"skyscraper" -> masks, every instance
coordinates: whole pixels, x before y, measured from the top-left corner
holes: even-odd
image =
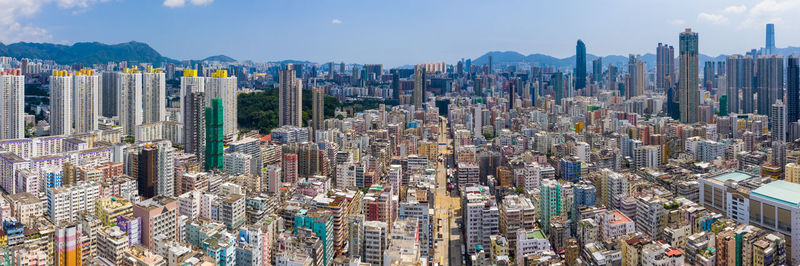
[[[576,65],[575,90],[579,90],[586,87],[586,74],[587,76],[586,69],[586,48],[584,43],[579,39],[576,45]]]
[[[564,98],[564,75],[561,71],[555,72],[557,73],[552,74],[551,83],[552,81],[552,87],[554,91],[554,96],[556,103],[560,105],[561,103],[561,99]]]
[[[715,65],[713,61],[706,61],[704,65],[704,67],[703,72],[704,70],[703,86],[705,89],[710,91],[711,88],[714,88],[715,69]]]
[[[739,92],[742,88],[741,71],[739,64],[741,60],[741,55],[730,55],[726,57],[727,68],[726,71],[726,93],[727,97],[728,111],[734,113],[739,113]]]
[[[671,46],[665,44],[659,43],[657,49],[656,84],[656,88],[662,90],[666,90],[673,87],[674,79],[675,78],[673,73],[675,68],[674,53],[674,48]]]
[[[143,110],[143,123],[153,123],[165,120],[166,116],[166,91],[165,74],[161,69],[157,68],[148,67],[146,71],[142,75]]]
[[[312,127],[314,131],[314,136],[322,127],[323,122],[324,118],[324,101],[325,93],[323,89],[319,88],[312,89]],[[316,139],[316,136],[313,138]]]
[[[771,136],[773,141],[777,141],[786,142],[786,130],[787,120],[786,107],[781,100],[777,100],[776,103],[772,104],[770,113],[769,118],[770,118]]]
[[[758,114],[769,115],[770,107],[773,104],[779,99],[783,100],[783,82],[784,78],[783,65],[783,56],[779,55],[772,55],[768,56],[759,56],[757,60],[757,79],[758,101]]]
[[[592,66],[593,70],[592,77],[592,81],[598,83],[598,85],[602,83],[603,79],[602,76],[603,74],[602,57],[598,57],[592,61]]]
[[[756,91],[754,88],[755,84],[754,75],[754,59],[750,54],[745,56],[738,56],[738,60],[736,66],[730,65],[726,66],[730,73],[732,71],[736,71],[736,83],[742,92],[742,96],[740,105],[742,113],[754,113],[755,107],[754,95]]]
[[[285,69],[279,71],[279,125],[282,126],[287,125],[298,126],[302,126],[302,80],[295,78],[295,71],[292,64],[288,64]]]
[[[25,137],[24,122],[24,86],[25,78],[18,69],[12,69],[6,71],[0,72],[0,140],[5,139],[14,139]]]
[[[73,116],[72,120],[74,133],[85,133],[98,129],[98,119],[100,116],[100,76],[96,74],[93,70],[81,70],[73,75],[73,89],[72,112]]]
[[[206,112],[206,142],[205,169],[208,171],[215,169],[221,170],[223,166],[223,140],[224,136],[223,129],[224,110],[223,106],[222,99],[211,99],[211,107],[206,107],[205,114]]]
[[[102,116],[110,118],[118,115],[118,111],[120,101],[118,84],[117,83],[117,73],[112,71],[102,72],[102,91],[100,96],[102,103],[102,110],[101,112]]]
[[[766,42],[765,44],[766,54],[771,56],[774,51],[775,47],[775,39],[774,24],[770,23],[771,24],[766,24]]]
[[[634,97],[644,94],[645,82],[645,63],[632,53],[629,57],[628,66],[629,70],[630,78],[631,79],[629,84],[630,88],[626,88],[627,91],[625,92],[626,96]]]
[[[50,78],[50,131],[51,135],[70,135],[72,132],[72,112],[73,108],[72,103],[72,87],[73,83],[71,74],[66,71],[54,70]]]
[[[185,152],[195,154],[198,160],[201,164],[205,163],[206,128],[205,105],[205,94],[201,91],[196,92],[190,92],[182,98],[181,106],[183,107],[182,117],[184,129],[183,137]]]
[[[424,77],[423,75],[424,69],[419,65],[415,67],[414,78],[413,102],[416,110],[422,110],[423,99],[424,97],[423,93],[424,93],[423,89]]]
[[[237,108],[237,76],[228,76],[227,70],[218,70],[210,75],[212,77],[207,77],[205,83],[205,93],[207,106],[211,105],[211,99],[221,99],[223,107],[225,111],[223,115],[223,134],[227,136],[238,133],[238,126],[237,117],[238,113]]]
[[[674,119],[678,120],[680,119],[679,96],[678,90],[675,84],[675,76],[674,71],[675,67],[674,52],[674,47],[665,44],[659,43],[657,50],[656,77],[656,89],[665,91],[667,98],[667,114]]]
[[[198,77],[197,70],[185,69],[183,75],[180,79],[180,88],[181,112],[182,114],[179,118],[179,122],[184,123],[186,122],[182,119],[186,116],[186,109],[183,104],[185,101],[185,97],[190,94],[196,92],[205,92],[205,77]],[[205,99],[204,104],[205,106]]]
[[[135,127],[143,123],[143,117],[142,76],[140,71],[135,67],[131,68],[125,68],[122,72],[118,72],[116,79],[121,99],[118,109],[119,120],[123,130],[123,135],[127,136],[131,136],[135,135]]]
[[[692,32],[689,27],[683,32],[679,36],[680,63],[679,67],[680,73],[679,89],[680,99],[680,121],[683,123],[697,123],[697,109],[699,105],[698,76],[698,33]]]
[[[787,58],[787,82],[786,86],[787,90],[787,118],[788,123],[797,122],[800,117],[800,100],[800,82],[799,78],[800,72],[800,58],[796,55],[789,55]]]

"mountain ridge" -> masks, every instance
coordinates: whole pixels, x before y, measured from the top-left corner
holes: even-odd
[[[148,44],[142,42],[131,41],[115,44],[106,44],[98,42],[78,42],[71,45],[48,43],[20,42],[9,44],[0,43],[0,56],[7,56],[20,59],[25,58],[48,60],[52,60],[59,64],[81,64],[85,65],[100,64],[111,62],[128,61],[133,62],[148,63],[159,65],[164,62],[180,63],[180,61],[162,55]],[[230,57],[223,55],[217,55],[198,60],[188,60],[197,62],[208,61],[235,62],[236,60]]]

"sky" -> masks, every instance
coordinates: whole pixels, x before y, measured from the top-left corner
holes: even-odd
[[[589,53],[601,56],[654,53],[659,41],[677,46],[678,34],[688,27],[699,33],[700,52],[709,55],[741,53],[764,45],[766,23],[775,23],[776,47],[800,46],[800,0],[531,0],[499,0],[489,1],[467,0],[254,0],[0,0],[0,41],[7,44],[20,41],[71,44],[77,42],[99,42],[111,44],[132,41],[146,42],[163,55],[175,59],[199,59],[222,53],[238,60],[271,61],[290,59],[318,62],[379,63],[389,66],[443,61],[453,63],[462,58],[476,58],[490,51],[515,51],[525,54],[540,53],[562,58],[574,55],[576,39],[583,39]]]

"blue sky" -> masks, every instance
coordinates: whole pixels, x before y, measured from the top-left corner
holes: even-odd
[[[800,0],[675,0],[671,1],[627,0],[602,1],[580,0],[529,0],[465,1],[431,0],[426,1],[340,0],[301,1],[292,0],[0,0],[0,41],[7,43],[19,41],[70,43],[88,41],[116,43],[134,40],[148,43],[165,56],[178,59],[197,59],[218,54],[258,61],[294,59],[324,62],[382,63],[388,66],[441,61],[453,62],[461,58],[475,58],[489,51],[517,51],[524,54],[542,53],[564,58],[574,53],[576,39],[583,38],[589,53],[600,55],[654,52],[658,42],[677,44],[678,33],[688,26],[700,33],[700,52],[711,55],[738,53],[764,45],[764,23],[775,22],[777,47],[800,46]]]

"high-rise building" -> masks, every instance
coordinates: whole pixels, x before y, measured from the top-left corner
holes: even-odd
[[[237,110],[237,76],[228,76],[228,75],[226,70],[218,70],[210,75],[212,77],[207,77],[205,83],[205,88],[206,102],[207,106],[211,106],[212,99],[221,99],[222,107],[225,111],[223,114],[223,135],[228,136],[238,133]]]
[[[82,242],[83,237],[82,235],[83,229],[81,224],[72,224],[68,225],[56,224],[54,239],[55,253],[55,265],[61,266],[82,265]]]
[[[758,98],[758,114],[768,115],[772,104],[773,104],[779,99],[783,100],[783,87],[784,73],[783,56],[779,55],[772,55],[768,56],[759,56],[757,59],[757,76],[756,78]]]
[[[73,75],[72,112],[73,117],[72,120],[74,133],[85,133],[98,129],[98,120],[100,116],[100,75],[95,74],[93,70],[81,70]]]
[[[112,71],[102,72],[102,79],[101,104],[101,115],[110,118],[118,115],[119,107],[121,100],[117,80],[118,76],[117,72]]]
[[[205,167],[206,171],[209,171],[213,169],[217,169],[221,170],[223,167],[223,142],[224,136],[223,129],[224,109],[221,99],[211,99],[211,107],[206,107],[205,113],[206,125]]]
[[[166,112],[166,91],[165,74],[161,69],[149,67],[142,75],[143,111],[143,123],[154,123],[164,121],[167,115]]]
[[[586,74],[587,76],[586,69],[587,64],[586,61],[586,47],[584,43],[579,39],[576,45],[576,63],[575,90],[582,89],[586,87]]]
[[[5,139],[13,139],[24,138],[25,134],[24,126],[24,88],[25,78],[18,69],[6,70],[0,73],[0,140]]]
[[[51,135],[70,135],[72,132],[72,114],[73,106],[72,101],[73,83],[71,74],[66,71],[61,71],[55,70],[50,78],[50,129]]]
[[[800,58],[796,55],[789,55],[787,58],[787,67],[786,80],[787,98],[786,102],[787,108],[787,122],[790,123],[797,122],[800,118],[800,77]]]
[[[630,76],[630,81],[625,89],[626,98],[629,98],[641,95],[643,95],[646,83],[645,77],[646,75],[646,70],[645,66],[644,61],[640,60],[638,56],[631,54],[629,57],[628,66],[629,70],[628,72]]]
[[[556,102],[556,104],[561,104],[562,97],[563,99],[564,97],[564,75],[561,71],[557,71],[557,72],[552,74],[551,83],[552,81],[552,88],[554,91],[554,98]]]
[[[770,123],[772,139],[774,141],[780,141],[784,142],[786,141],[787,109],[781,100],[777,100],[776,103],[772,104],[770,114]]]
[[[100,184],[98,183],[83,181],[70,186],[50,188],[46,191],[48,215],[50,219],[54,224],[58,224],[62,222],[73,223],[78,221],[79,214],[83,212],[95,213],[95,202],[100,193]]]
[[[201,91],[197,92],[191,92],[186,94],[182,98],[181,106],[183,110],[183,135],[184,147],[186,153],[191,153],[197,155],[197,161],[203,164],[205,163],[206,127],[205,102],[205,96],[204,92]]]
[[[420,66],[415,67],[414,77],[413,100],[413,104],[416,110],[422,110],[422,106],[424,99],[424,93],[423,89],[424,83],[424,78],[423,74],[425,70]]]
[[[674,54],[674,48],[666,44],[659,43],[657,49],[656,84],[656,88],[662,90],[667,90],[674,87],[674,81],[675,77],[674,72],[675,67]]]
[[[765,44],[766,54],[768,55],[772,55],[774,51],[775,47],[775,39],[774,24],[770,23],[766,25],[766,39]]]
[[[710,91],[711,89],[715,87],[715,81],[714,83],[715,77],[715,65],[713,61],[706,61],[704,65],[704,69],[703,70],[704,74],[703,79],[703,88]]]
[[[545,179],[541,181],[540,194],[540,209],[538,213],[539,215],[539,220],[542,221],[542,225],[545,233],[549,232],[550,226],[550,218],[558,216],[566,209],[562,207],[561,193],[562,186],[556,180],[550,179]]]
[[[118,72],[116,79],[121,99],[118,109],[119,120],[123,130],[123,135],[130,136],[135,135],[135,129],[137,125],[141,125],[144,119],[142,83],[142,73],[135,67],[133,68],[127,68],[122,72]]]
[[[603,72],[602,57],[598,57],[592,60],[592,64],[593,71],[592,76],[592,82],[598,83],[598,84],[602,83],[603,79]]]
[[[183,75],[180,79],[180,95],[181,104],[180,104],[182,116],[179,116],[179,122],[186,123],[184,120],[186,117],[186,107],[183,103],[187,100],[185,98],[192,93],[198,92],[205,93],[205,77],[198,77],[196,70],[187,69],[183,71]],[[207,105],[204,98],[203,103],[203,108]]]
[[[323,89],[319,88],[312,89],[312,128],[314,131],[315,136],[317,132],[323,128],[324,112],[324,103],[325,93]]]
[[[166,239],[173,240],[177,240],[179,226],[178,225],[178,202],[175,198],[158,196],[138,202],[133,205],[133,216],[141,219],[141,243],[144,247],[151,248],[155,248],[155,237],[161,235],[166,236]]]
[[[680,73],[679,89],[680,101],[680,121],[683,123],[696,123],[698,120],[697,109],[699,105],[698,76],[698,33],[692,32],[689,27],[683,32],[679,34],[679,49],[680,63],[679,67]]]
[[[292,64],[288,64],[285,70],[279,70],[279,100],[280,104],[279,109],[279,126],[291,125],[292,126],[302,126],[302,80],[296,78],[294,68]]]

